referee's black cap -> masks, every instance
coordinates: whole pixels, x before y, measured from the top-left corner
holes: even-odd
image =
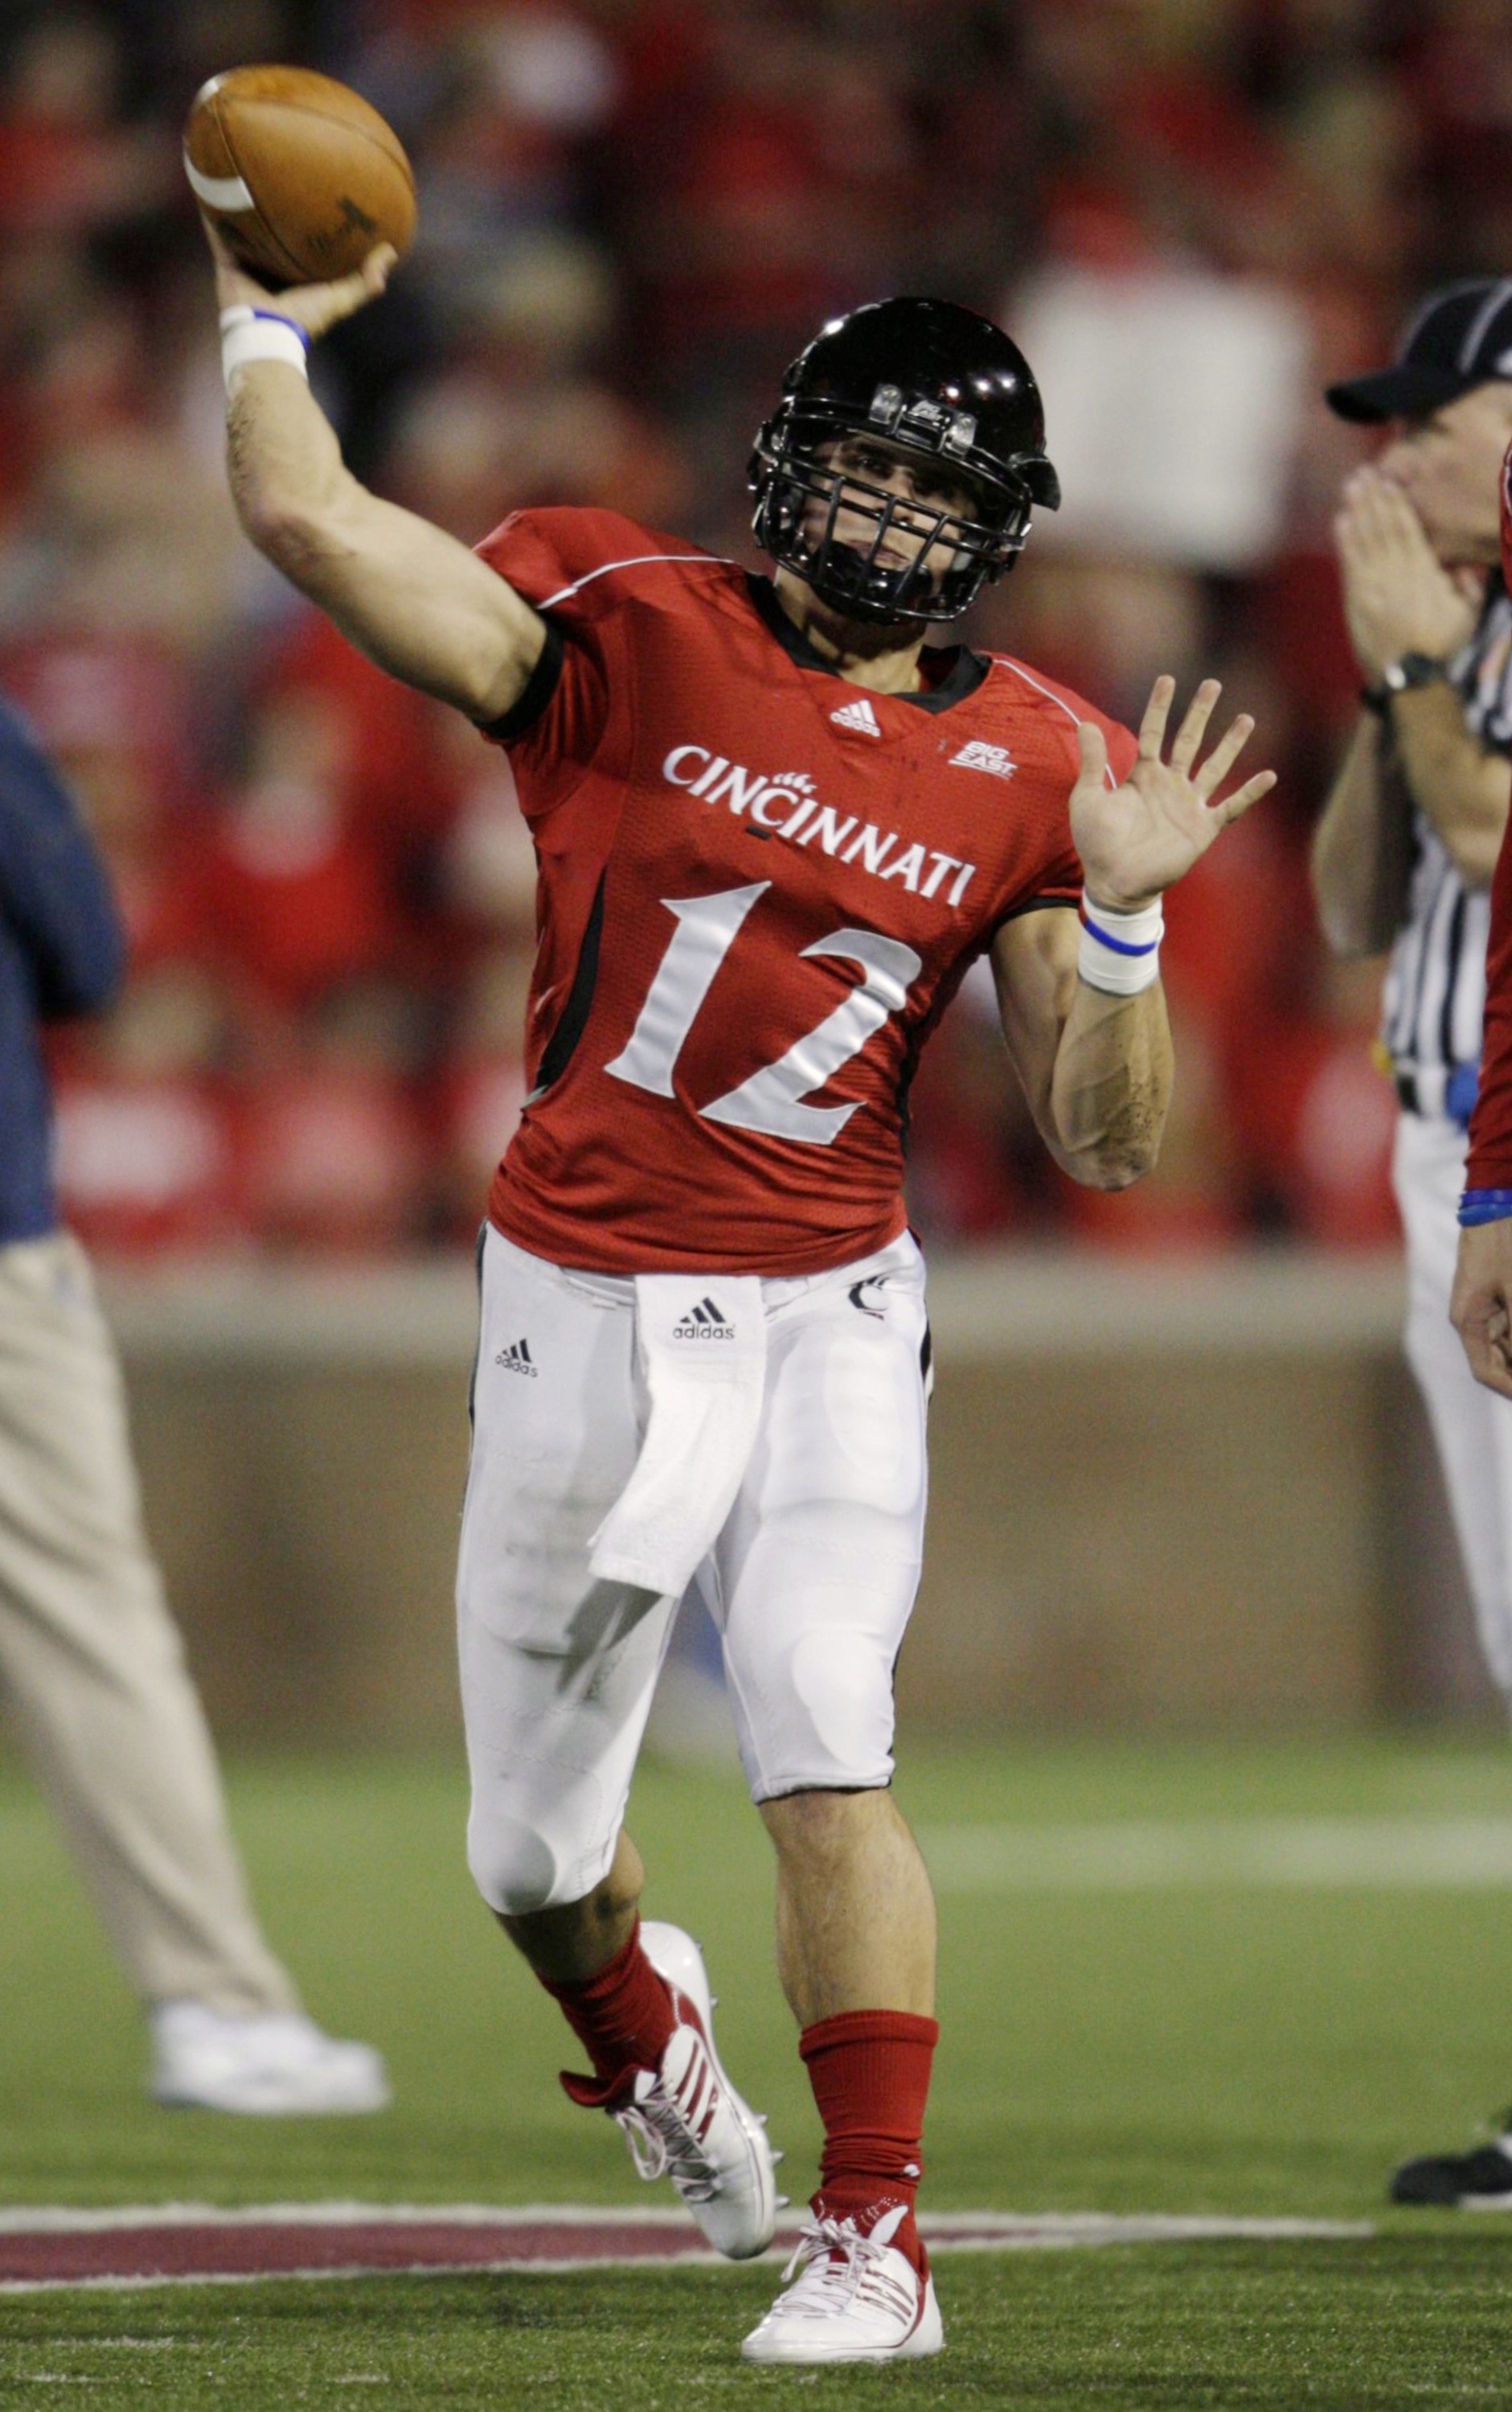
[[[1365,423],[1426,415],[1484,382],[1512,378],[1512,279],[1460,281],[1429,296],[1405,330],[1395,363],[1388,368],[1330,385],[1325,391],[1328,406],[1343,419]]]

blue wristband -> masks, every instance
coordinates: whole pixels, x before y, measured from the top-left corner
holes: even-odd
[[[1463,1228],[1474,1228],[1495,1220],[1512,1217],[1512,1189],[1496,1187],[1468,1187],[1463,1191],[1458,1213],[1458,1222]]]
[[[1082,904],[1081,919],[1084,926],[1097,941],[1114,952],[1128,957],[1142,957],[1153,953],[1161,943],[1159,936],[1144,944],[1132,944],[1113,936],[1092,919]]]
[[[253,306],[252,315],[254,319],[269,320],[291,328],[298,336],[307,355],[311,351],[312,338],[308,331],[295,321],[282,314]]]

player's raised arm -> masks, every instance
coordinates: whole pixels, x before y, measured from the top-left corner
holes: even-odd
[[[1114,1189],[1131,1184],[1154,1164],[1169,1105],[1173,1074],[1171,1044],[1158,967],[1163,895],[1236,817],[1274,785],[1275,773],[1262,771],[1215,802],[1255,724],[1240,714],[1202,761],[1198,758],[1220,685],[1211,680],[1198,688],[1166,755],[1166,730],[1176,683],[1166,676],[1156,680],[1140,727],[1138,757],[1123,785],[1109,785],[1106,741],[1095,722],[1079,725],[1080,770],[1070,798],[1072,832],[1085,873],[1080,932],[1064,911],[1045,910],[1008,921],[993,943],[992,959],[1004,1031],[1043,1139],[1062,1168],[1085,1185]]]
[[[230,488],[241,522],[252,542],[381,668],[486,724],[507,713],[528,683],[545,640],[545,625],[529,604],[462,543],[426,521],[369,493],[345,468],[334,433],[311,390],[302,364],[302,344],[352,314],[383,289],[395,255],[380,246],[354,276],[271,294],[237,269],[213,228],[206,225],[215,266],[228,370],[228,459]]]

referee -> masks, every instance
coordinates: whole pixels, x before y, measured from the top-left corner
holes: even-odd
[[[1406,1238],[1409,1281],[1405,1347],[1430,1412],[1488,1667],[1512,1706],[1512,1403],[1475,1383],[1448,1318],[1469,1123],[1481,1050],[1490,880],[1508,816],[1512,726],[1512,607],[1498,565],[1500,466],[1512,434],[1512,280],[1460,283],[1429,298],[1408,329],[1395,365],[1329,388],[1328,404],[1345,419],[1392,425],[1386,449],[1346,481],[1335,527],[1346,622],[1363,679],[1358,720],[1314,836],[1312,878],[1329,943],[1343,956],[1391,950],[1382,1033],[1402,1109],[1393,1155],[1393,1183]],[[1512,2135],[1468,2153],[1414,2160],[1397,2170],[1390,2192],[1400,2202],[1512,2201]]]

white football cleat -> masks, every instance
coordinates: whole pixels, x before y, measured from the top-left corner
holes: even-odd
[[[239,2016],[222,2014],[195,2000],[177,2000],[156,2005],[149,2014],[154,2058],[149,2088],[157,2102],[173,2107],[198,2107],[251,2115],[301,2115],[368,2112],[384,2108],[391,2097],[382,2057],[365,2043],[330,2038],[301,2012]]]
[[[932,2277],[922,2276],[890,2240],[908,2213],[901,2204],[885,2214],[866,2235],[859,2232],[853,2219],[819,2218],[806,2225],[783,2277],[793,2280],[741,2346],[743,2359],[769,2363],[877,2361],[931,2355],[943,2348],[943,2329]]]
[[[772,2241],[776,2213],[774,2160],[763,2125],[730,2085],[714,2049],[712,2029],[712,2001],[701,1954],[691,1937],[670,1923],[642,1921],[639,1940],[649,1961],[672,1989],[678,2022],[656,2070],[639,2070],[629,2097],[610,2110],[625,2136],[639,2175],[650,2181],[666,2174],[711,2244],[728,2258],[742,2259],[761,2254]]]

